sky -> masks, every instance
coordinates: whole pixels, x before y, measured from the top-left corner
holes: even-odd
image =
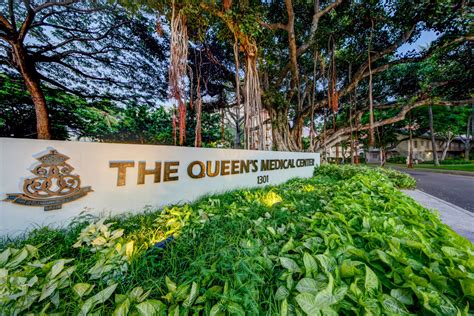
[[[410,44],[406,43],[400,47],[397,51],[397,53],[402,54],[406,53],[411,50],[414,49],[419,53],[420,49],[426,47],[432,42],[440,36],[435,34],[437,33],[435,32],[430,30],[428,31],[422,31],[421,35],[420,36],[415,42]]]

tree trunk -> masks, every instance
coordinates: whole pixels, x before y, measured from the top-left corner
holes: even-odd
[[[380,166],[383,167],[385,166],[386,159],[385,158],[385,151],[382,147],[382,145],[379,150],[380,154]]]
[[[221,108],[221,140],[221,144],[224,144],[225,140],[225,119],[224,121],[225,115],[224,108]]]
[[[274,106],[269,106],[271,119],[272,123],[272,132],[273,142],[275,146],[277,151],[293,151],[297,150],[297,144],[294,143],[293,138],[290,131],[288,119],[288,108],[282,109],[278,107]]]
[[[44,94],[41,88],[39,76],[33,64],[28,61],[27,55],[22,45],[18,44],[13,46],[13,52],[16,64],[19,71],[24,79],[27,90],[31,96],[35,109],[36,118],[37,136],[38,139],[51,139],[50,123],[49,120],[48,111]]]
[[[465,161],[469,161],[470,159],[471,139],[471,132],[472,126],[474,119],[474,115],[472,114],[468,117],[466,133],[465,150],[465,156],[464,154]],[[474,106],[473,108],[473,113],[474,111]]]
[[[446,157],[447,153],[449,149],[449,147],[452,141],[452,139],[449,135],[448,138],[446,141],[446,146],[444,147],[441,159],[441,161],[444,161]]]
[[[432,151],[433,158],[435,166],[439,166],[439,159],[438,159],[436,143],[434,131],[433,122],[433,118],[432,105],[430,104],[428,109],[429,111],[429,125],[431,137]]]
[[[234,146],[236,148],[240,148],[241,144],[240,137],[240,108],[241,104],[240,85],[240,78],[239,74],[240,70],[239,55],[239,45],[237,36],[234,33],[234,42],[233,49],[235,68],[235,85],[236,101],[237,107],[236,105],[235,120],[236,122]]]
[[[409,149],[407,167],[409,168],[413,168],[413,147],[412,130],[412,123],[410,119],[409,128]]]
[[[372,27],[370,35],[369,43],[368,48],[368,55],[369,87],[369,126],[370,124],[369,133],[369,148],[373,148],[375,140],[374,133],[374,127],[373,94],[373,86],[372,77],[371,56],[371,49],[372,39],[374,26],[374,22],[372,19]]]
[[[302,151],[303,149],[303,132],[304,120],[302,117],[298,116],[298,117],[294,119],[292,128],[290,130],[290,137],[292,146],[290,146],[291,150],[294,151]]]
[[[234,144],[234,148],[239,149],[241,146],[241,137],[240,118],[240,106],[238,106],[236,107],[235,116],[235,133]]]

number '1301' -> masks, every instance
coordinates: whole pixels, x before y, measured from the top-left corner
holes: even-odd
[[[264,175],[262,176],[258,176],[257,179],[257,183],[259,184],[263,184],[268,183],[269,179],[269,176],[268,175]]]

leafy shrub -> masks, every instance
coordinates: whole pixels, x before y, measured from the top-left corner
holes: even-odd
[[[70,277],[77,267],[69,265],[73,259],[66,259],[50,260],[50,257],[40,258],[37,248],[31,245],[25,245],[22,249],[9,248],[5,249],[0,255],[0,306],[1,314],[19,314],[28,309],[34,304],[43,304],[48,306],[52,303],[58,308],[60,301],[59,291],[71,285]]]
[[[390,163],[394,163],[405,164],[407,160],[407,158],[402,156],[395,156],[387,158],[387,162]]]
[[[345,165],[341,166],[328,164],[325,164],[315,168],[315,175],[321,175],[328,176],[337,180],[348,180],[355,176],[355,175],[364,174],[371,176],[375,176],[382,175],[388,178],[396,187],[401,188],[408,189],[416,187],[416,180],[407,174],[392,169],[382,168],[372,168],[363,166]]]
[[[33,262],[49,251],[40,247],[12,268],[11,263],[19,252],[6,248],[9,260],[3,252],[0,256],[0,310],[15,313],[106,314],[131,315],[248,314],[314,315],[405,314],[466,315],[473,312],[474,288],[474,246],[440,222],[439,218],[396,189],[388,177],[397,179],[394,175],[375,169],[353,169],[337,167],[333,170],[325,167],[312,179],[294,179],[283,185],[252,190],[242,190],[204,198],[194,203],[166,208],[162,211],[111,219],[115,224],[100,222],[84,228],[79,238],[64,237],[66,244],[56,246],[58,256],[75,258],[63,264],[68,268],[75,266],[66,287],[57,290],[47,299],[39,301],[39,294],[47,282],[48,268],[25,273]],[[133,256],[126,260],[127,268],[117,279],[94,278],[87,272],[111,249],[132,242]],[[19,272],[27,281],[36,276],[42,285],[34,288],[31,305],[25,308],[19,300],[5,299],[12,286],[5,276],[5,268],[9,274]],[[92,252],[98,237],[105,237],[107,246]],[[123,235],[110,242],[110,235],[123,229]],[[157,243],[175,237],[163,247],[153,247]],[[79,240],[82,244],[77,249],[72,246]],[[56,306],[52,298],[62,303]]]

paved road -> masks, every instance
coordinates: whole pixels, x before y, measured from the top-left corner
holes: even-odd
[[[417,181],[417,188],[422,191],[449,202],[455,205],[474,213],[474,176],[467,176],[447,174],[416,170],[400,169],[398,170],[411,174]]]

